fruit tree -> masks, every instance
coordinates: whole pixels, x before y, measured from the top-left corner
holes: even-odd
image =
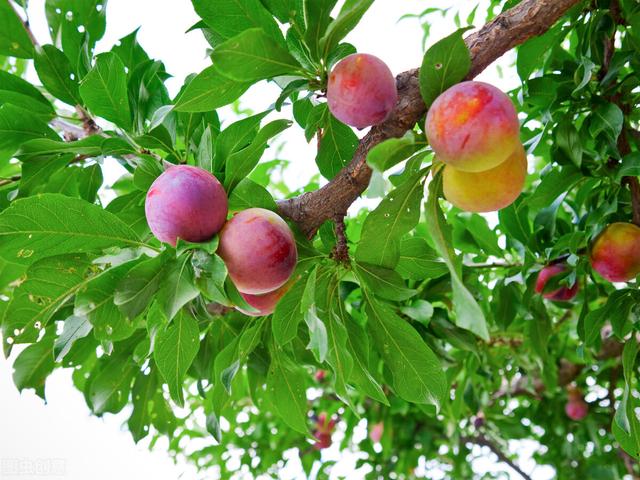
[[[358,474],[374,478],[536,478],[542,465],[558,479],[620,479],[640,476],[640,396],[638,392],[640,219],[640,4],[637,0],[489,0],[453,3],[443,10],[424,0],[424,12],[402,20],[408,28],[423,28],[426,47],[412,70],[393,73],[379,53],[346,41],[348,33],[364,26],[372,0],[190,0],[200,20],[184,35],[203,35],[209,45],[210,66],[188,77],[175,95],[166,85],[171,73],[138,43],[135,31],[98,53],[95,46],[108,29],[107,0],[44,0],[50,38],[37,38],[30,26],[28,0],[0,0],[0,321],[3,351],[13,364],[15,386],[45,397],[47,377],[56,369],[73,369],[72,381],[95,416],[130,411],[127,426],[134,440],[167,445],[167,454],[193,462],[211,478],[278,478],[293,462],[313,478],[327,478],[336,463],[329,450],[355,456]],[[310,158],[277,159],[276,146],[297,135],[314,147]],[[478,75],[506,53],[512,60],[501,71],[516,87],[507,92]],[[306,160],[315,172],[308,183],[291,188],[287,169]],[[256,88],[275,93],[268,109],[259,112],[245,98]],[[495,459],[495,473],[477,473],[473,459],[483,454]],[[458,26],[437,39],[429,27],[445,18]],[[533,460],[524,465],[516,447],[533,444]],[[104,172],[122,171],[116,183],[106,183]]]

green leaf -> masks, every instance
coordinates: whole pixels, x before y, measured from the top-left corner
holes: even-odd
[[[134,319],[144,311],[151,303],[153,297],[160,288],[164,279],[172,255],[170,250],[165,250],[163,253],[155,257],[142,261],[129,270],[124,278],[119,282],[115,292],[114,302],[122,312],[130,319]]]
[[[194,283],[194,273],[191,266],[189,254],[185,254],[170,263],[162,270],[162,283],[158,293],[158,300],[168,320],[171,321],[176,314],[184,305],[198,296],[199,292]]]
[[[184,376],[191,365],[200,347],[198,323],[192,316],[186,313],[180,313],[168,327],[157,334],[154,358],[159,370],[168,386],[171,397],[179,406],[184,406],[183,387]]]
[[[22,264],[29,264],[41,258],[65,253],[92,252],[111,247],[125,246],[136,247],[145,247],[134,232],[113,214],[85,201],[57,194],[45,194],[14,201],[9,208],[0,213],[0,256],[9,261]]]
[[[189,82],[184,91],[177,99],[174,109],[179,112],[207,112],[226,105],[236,100],[251,86],[252,82],[238,82],[224,76],[219,72],[215,66],[209,66]]]
[[[428,244],[423,238],[417,237],[405,238],[400,243],[400,256],[396,269],[400,275],[406,278],[414,280],[422,280],[426,278],[437,278],[448,273],[449,271],[447,266],[433,249]]]
[[[45,381],[54,368],[53,346],[54,342],[53,336],[49,335],[44,338],[40,341],[29,346],[22,351],[15,360],[13,364],[13,381],[19,391],[29,388],[34,388],[37,395],[45,400]]]
[[[580,141],[579,133],[574,125],[570,120],[565,118],[564,120],[559,123],[555,131],[556,144],[563,153],[567,155],[567,156],[576,167],[580,168],[583,156],[583,150]]]
[[[134,172],[133,181],[134,185],[140,190],[146,193],[148,191],[155,179],[163,173],[163,169],[158,160],[153,157],[145,155],[139,155],[138,158],[139,161]]]
[[[224,184],[227,192],[232,192],[237,184],[251,172],[258,163],[267,146],[268,140],[291,126],[291,122],[283,119],[271,122],[264,126],[258,133],[253,140],[250,145],[228,156],[225,165],[225,179]]]
[[[274,410],[290,428],[303,434],[308,434],[307,417],[307,402],[305,384],[306,376],[300,366],[296,365],[290,357],[283,351],[281,347],[272,343],[270,347],[271,361],[267,375],[267,390]]]
[[[402,398],[407,401],[421,404],[426,403],[433,404],[439,409],[446,397],[448,385],[440,362],[413,327],[396,315],[392,309],[386,305],[379,302],[364,288],[363,295],[367,303],[366,309],[369,322],[369,328],[373,335],[373,339],[393,378],[393,386],[396,393]]]
[[[0,106],[0,167],[2,164],[2,154],[5,153],[9,155],[13,154],[22,144],[32,139],[46,137],[53,139],[59,138],[52,129],[49,128],[46,123],[29,111],[17,106],[10,104],[5,104]]]
[[[405,315],[414,320],[424,324],[428,324],[434,313],[434,309],[431,303],[421,299],[417,299],[409,306],[400,307],[400,311]]]
[[[615,142],[622,131],[624,120],[624,115],[621,109],[615,104],[611,103],[607,103],[595,109],[591,116],[591,122],[589,126],[589,133],[594,137],[598,136],[600,133],[604,133],[605,135],[610,141]]]
[[[32,42],[22,21],[19,17],[9,1],[0,2],[0,55],[22,58],[33,58],[34,47]]]
[[[52,45],[45,45],[35,50],[36,54],[34,60],[35,69],[42,83],[49,93],[60,100],[70,105],[82,104],[79,89],[79,83],[75,73],[66,55],[62,52]]]
[[[336,4],[338,0],[304,0],[304,14],[306,26],[304,37],[305,44],[308,46],[312,58],[316,60],[321,60],[321,51],[320,44],[322,37],[325,33],[328,26],[332,20],[330,15],[332,10]]]
[[[354,29],[368,9],[372,5],[374,0],[346,0],[335,20],[329,24],[325,34],[320,41],[320,46],[324,53],[324,58],[328,58],[328,55],[349,32]]]
[[[400,276],[396,271],[382,267],[360,262],[353,263],[358,276],[366,285],[370,291],[380,297],[388,300],[403,301],[409,299],[417,293],[416,290],[410,289],[406,287],[404,282]]]
[[[100,135],[91,135],[80,140],[68,142],[44,138],[40,138],[28,141],[22,145],[20,151],[15,155],[19,157],[27,157],[37,155],[48,155],[66,153],[72,153],[76,155],[87,155],[93,157],[104,155],[122,155],[136,152],[135,150],[129,143],[122,139],[118,138],[106,138]]]
[[[257,135],[261,120],[270,112],[268,110],[242,119],[233,123],[223,130],[218,137],[215,144],[215,158],[214,171],[217,172],[224,169],[217,169],[224,166],[228,157],[232,154],[250,145]]]
[[[229,197],[229,210],[233,212],[255,207],[276,211],[277,206],[272,196],[265,188],[248,178],[244,178],[234,188]]]
[[[131,385],[136,368],[135,364],[131,359],[120,356],[114,358],[107,357],[105,361],[106,365],[99,369],[96,374],[89,379],[88,394],[92,411],[99,416],[105,413],[116,413],[122,410],[128,402],[131,389]]]
[[[156,393],[157,387],[157,376],[153,370],[149,375],[138,374],[134,382],[132,393],[132,397],[133,411],[127,423],[129,429],[135,442],[137,443],[149,434],[149,429],[152,422],[152,413],[153,398]]]
[[[416,144],[414,135],[408,132],[404,137],[398,138],[390,138],[374,146],[367,154],[367,164],[376,171],[383,172],[396,165],[402,161],[408,158],[424,146]]]
[[[94,66],[81,82],[80,89],[80,94],[86,105],[93,113],[127,130],[131,130],[132,122],[127,89],[127,75],[124,64],[115,53],[107,52],[97,56]]]
[[[636,413],[639,403],[633,392],[637,391],[634,385],[638,382],[634,375],[635,371],[634,367],[639,348],[638,342],[633,337],[626,342],[623,352],[622,359],[625,384],[622,398],[615,413],[612,427],[612,431],[616,439],[627,453],[636,459],[640,458],[640,425]]]
[[[48,107],[46,108],[52,108],[51,103],[47,99],[40,91],[40,90],[27,81],[17,76],[3,70],[0,70],[0,90],[15,92],[30,97]]]
[[[419,75],[420,90],[425,103],[428,108],[438,96],[450,87],[464,79],[468,73],[471,66],[471,60],[469,51],[461,35],[472,27],[466,27],[457,31],[434,44],[424,55]]]
[[[69,352],[74,343],[78,340],[87,336],[92,331],[92,326],[87,317],[71,316],[64,321],[64,325],[62,333],[55,340],[53,353],[55,357],[55,362],[60,362]]]
[[[541,181],[530,196],[524,201],[532,210],[536,211],[549,206],[561,195],[571,190],[583,177],[580,171],[570,166],[566,166],[561,169],[553,169],[541,178]]]
[[[616,181],[621,181],[624,176],[640,176],[640,152],[632,152],[624,157],[616,175]]]
[[[75,303],[74,314],[83,317],[87,317],[93,328],[93,333],[97,340],[113,341],[119,341],[130,337],[137,328],[136,324],[128,321],[116,305],[114,297],[118,285],[131,269],[139,263],[140,258],[109,269],[91,279],[81,291],[75,296]]]
[[[306,287],[306,278],[298,280],[280,300],[276,306],[271,322],[274,339],[278,345],[282,346],[290,342],[296,337],[299,324],[304,318],[301,306],[302,297]]]
[[[426,220],[428,229],[437,251],[441,255],[450,271],[453,296],[453,303],[456,315],[456,324],[460,327],[471,331],[485,340],[489,339],[489,334],[486,319],[482,310],[472,295],[467,289],[462,281],[460,257],[456,256],[451,245],[451,228],[446,222],[438,201],[442,180],[440,172],[429,186],[429,196],[426,206]]]
[[[400,254],[399,244],[402,237],[415,228],[420,218],[420,205],[423,195],[424,174],[429,170],[424,169],[415,172],[403,183],[388,194],[374,211],[370,212],[365,221],[362,228],[361,240],[356,251],[355,257],[358,262],[365,262],[394,270],[399,260]]]
[[[223,40],[229,39],[245,31],[256,27],[263,29],[271,38],[281,39],[282,35],[278,26],[269,11],[265,9],[259,0],[218,0],[214,2],[207,0],[192,0],[195,11],[214,32]]]
[[[27,343],[36,341],[41,329],[45,327],[57,310],[63,306],[65,302],[81,289],[91,279],[84,276],[89,266],[89,260],[85,255],[74,254],[49,257],[32,264],[25,274],[25,279],[13,293],[12,299],[5,312],[5,317],[2,323],[3,337],[7,343],[8,337],[12,337],[12,343]],[[14,330],[20,330],[19,336],[14,334]]]
[[[358,138],[351,128],[340,122],[331,115],[328,115],[328,119],[323,131],[323,133],[316,159],[316,163],[321,174],[329,180],[335,177],[341,169],[350,162],[357,148],[359,142]]]
[[[211,55],[214,65],[221,74],[237,82],[253,82],[286,74],[292,74],[298,72],[301,68],[298,62],[281,46],[260,28],[246,30],[218,46]]]

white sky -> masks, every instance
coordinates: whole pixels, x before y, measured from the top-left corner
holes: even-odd
[[[30,390],[19,395],[12,382],[10,362],[0,356],[0,478],[39,479],[40,475],[3,476],[2,461],[26,460],[36,469],[42,459],[64,460],[64,476],[55,478],[77,479],[150,478],[157,480],[182,478],[189,480],[199,478],[191,466],[182,464],[174,465],[161,444],[150,453],[144,440],[136,447],[127,431],[121,428],[129,413],[110,415],[100,419],[91,415],[80,393],[72,385],[69,371],[57,371],[49,378],[46,389],[48,401],[46,405]],[[141,26],[138,39],[152,58],[161,59],[174,77],[168,83],[171,93],[175,94],[188,74],[200,71],[210,64],[205,55],[206,43],[199,32],[183,33],[198,20],[189,0],[109,0],[107,11],[107,33],[98,46],[98,51],[107,51],[120,38]],[[466,12],[477,3],[463,0],[376,0],[364,20],[347,39],[361,51],[374,54],[384,60],[395,74],[419,65],[422,57],[422,31],[416,20],[397,21],[404,13],[418,13],[428,6],[463,6]],[[293,126],[283,137],[287,144],[279,157],[292,161],[292,167],[287,175],[287,184],[301,186],[315,171],[313,142],[307,145],[299,128]],[[245,94],[243,102],[255,111],[268,107],[277,97],[277,89],[263,82]],[[35,34],[41,43],[50,42],[44,15],[44,0],[30,0],[30,20]],[[439,17],[432,27],[429,45],[455,29],[451,21],[442,21]],[[482,78],[504,89],[514,88],[518,82],[514,75],[506,79],[499,79],[491,68]],[[505,471],[505,467],[486,461],[479,467],[493,471]],[[551,478],[549,470],[539,469],[533,477],[540,480]],[[107,182],[114,182],[118,170],[105,171]],[[507,56],[506,62],[513,62],[513,56]],[[427,478],[440,478],[434,473]]]

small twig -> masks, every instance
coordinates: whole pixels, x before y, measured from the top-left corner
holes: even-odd
[[[7,2],[16,15],[21,21],[25,30],[31,41],[35,48],[39,46],[39,44],[30,27],[28,20],[23,20],[13,5],[9,0],[7,0]]]
[[[21,179],[21,175],[14,175],[14,176],[7,178],[0,179],[0,187],[5,186],[18,181]]]
[[[479,446],[486,446],[497,456],[499,461],[504,463],[518,473],[524,480],[532,480],[532,478],[522,470],[509,458],[505,455],[497,445],[483,434],[480,433],[474,437],[461,437],[461,442],[475,444]]]
[[[349,258],[348,245],[345,231],[344,214],[336,215],[334,219],[336,239],[336,244],[332,252],[331,257],[339,263],[348,264],[349,262]]]
[[[83,124],[85,136],[102,133],[102,129],[98,126],[94,120],[84,108],[80,105],[76,105],[75,108],[78,115]]]

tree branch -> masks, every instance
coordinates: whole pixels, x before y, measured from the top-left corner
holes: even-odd
[[[480,446],[486,446],[497,456],[499,461],[506,464],[520,475],[524,480],[532,480],[532,478],[518,467],[515,463],[504,454],[497,445],[483,434],[481,433],[473,437],[461,437],[461,441],[464,443],[471,443]]]
[[[318,190],[278,202],[279,212],[296,223],[304,234],[311,238],[324,222],[346,211],[350,206],[368,186],[371,175],[371,170],[366,163],[367,153],[376,145],[390,138],[399,138],[412,128],[425,114],[427,110],[420,93],[418,79],[418,68],[399,74],[396,79],[399,99],[395,109],[390,118],[381,124],[373,127],[361,141],[351,162],[336,175],[328,184]],[[478,31],[464,39],[471,53],[471,67],[468,78],[473,78],[483,71],[486,67],[509,50],[531,38],[545,32],[568,10],[580,0],[523,0],[520,4],[497,16]]]

